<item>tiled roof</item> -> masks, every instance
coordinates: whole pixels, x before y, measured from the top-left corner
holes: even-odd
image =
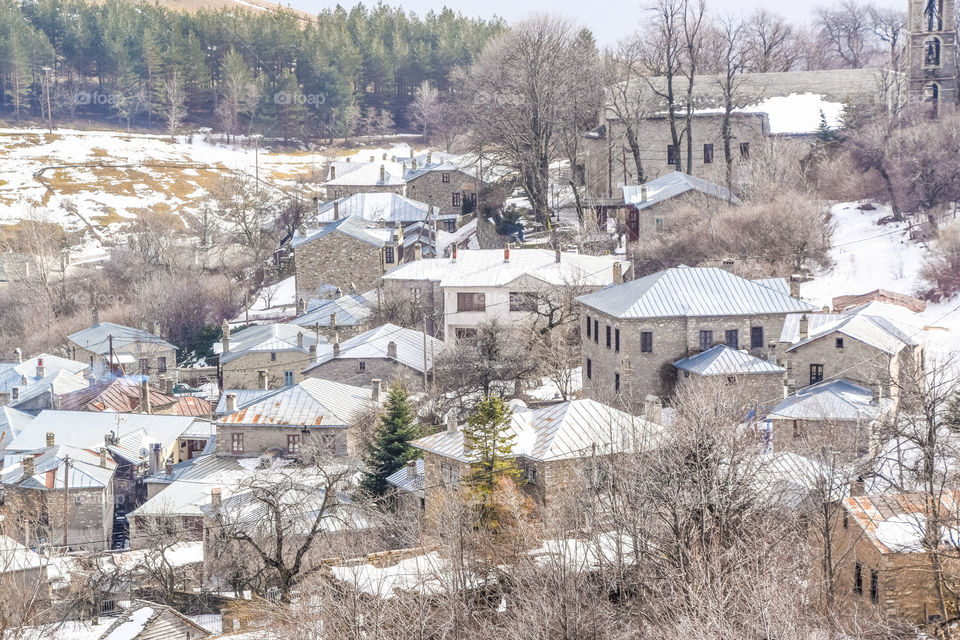
[[[112,336],[114,349],[118,349],[130,344],[139,342],[145,344],[153,345],[157,350],[170,349],[176,350],[175,346],[148,331],[108,322],[102,322],[93,326],[70,335],[68,339],[79,346],[98,354],[106,354],[109,349],[110,336]]]
[[[618,285],[613,285],[577,298],[584,306],[621,318],[689,317],[782,314],[814,310],[812,305],[770,288],[740,277],[717,267],[675,267]]]
[[[222,418],[218,424],[236,424],[260,426],[291,425],[306,427],[347,427],[358,412],[373,405],[370,388],[364,388],[316,378],[308,378],[298,384],[278,390]],[[381,402],[385,394],[381,393]]]
[[[430,205],[393,193],[360,193],[320,204],[314,222],[319,223],[335,222],[335,204],[339,218],[354,216],[365,220],[377,222],[382,221],[390,223],[414,223],[430,219]]]
[[[389,242],[395,230],[382,226],[378,223],[351,216],[326,225],[319,229],[307,229],[306,235],[294,235],[290,245],[295,248],[301,245],[334,233],[339,233],[377,247],[381,247]]]
[[[43,490],[54,489],[62,489],[66,486],[65,481],[69,477],[69,487],[74,489],[89,488],[104,488],[112,482],[116,463],[108,452],[105,467],[101,466],[99,451],[84,449],[63,445],[55,445],[27,454],[34,458],[34,474],[28,477],[24,476],[22,461],[4,470],[0,482],[4,485],[14,485],[26,488]]]
[[[60,398],[60,409],[67,411],[113,411],[123,413],[132,412],[138,410],[140,406],[140,390],[141,384],[139,380],[128,378],[116,378],[64,394]],[[170,406],[176,402],[175,398],[151,386],[150,392],[151,400],[151,406],[157,409]]]
[[[882,398],[879,404],[873,402],[873,391],[845,380],[832,380],[806,387],[787,397],[771,410],[767,417],[771,419],[781,419],[819,421],[840,421],[873,420],[892,410],[894,403],[890,398]]]
[[[582,399],[558,404],[535,410],[521,408],[514,411],[509,431],[514,437],[511,454],[543,461],[583,457],[591,454],[596,446],[597,453],[608,453],[641,449],[653,445],[660,437],[662,427],[590,399]],[[464,446],[464,432],[459,427],[454,433],[446,430],[412,441],[414,447],[467,462],[472,460],[471,454]]]
[[[316,361],[303,371],[307,375],[316,367],[336,359],[376,359],[387,358],[390,342],[396,345],[396,361],[419,372],[423,373],[425,360],[428,370],[432,368],[433,358],[441,353],[445,347],[444,342],[430,336],[426,337],[426,356],[424,348],[424,335],[422,331],[400,327],[389,323],[355,336],[340,344],[339,354],[335,355],[333,345],[329,344],[320,345]]]
[[[744,351],[733,349],[725,345],[718,345],[699,354],[675,362],[674,366],[678,369],[703,376],[769,374],[785,373],[786,369],[778,366],[774,363],[755,357]]]
[[[351,327],[366,324],[372,313],[376,296],[375,290],[361,295],[345,295],[335,299],[321,300],[304,314],[295,318],[292,323],[308,329],[314,327],[318,324],[323,327],[330,327],[330,315],[334,313],[336,326]]]
[[[316,333],[304,330],[300,325],[290,324],[269,324],[252,326],[230,335],[228,353],[222,353],[222,342],[216,342],[213,346],[214,353],[221,353],[220,362],[226,363],[251,353],[266,352],[296,351],[308,354],[310,346],[317,343]],[[303,346],[298,346],[298,337],[302,333]]]
[[[623,187],[624,202],[640,210],[652,207],[667,200],[683,195],[692,191],[735,204],[739,203],[739,199],[727,189],[686,173],[675,171],[641,185],[631,185]],[[646,188],[646,200],[643,199],[643,188]]]
[[[554,286],[604,286],[613,282],[613,264],[620,262],[624,273],[629,270],[630,262],[611,256],[596,256],[565,252],[560,252],[560,262],[556,262],[556,252],[542,249],[520,249],[510,251],[509,260],[505,260],[505,252],[499,249],[458,251],[457,262],[451,262],[440,282],[441,287],[499,287],[508,285],[523,277],[529,277]]]

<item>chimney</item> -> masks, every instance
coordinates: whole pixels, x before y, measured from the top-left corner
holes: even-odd
[[[423,256],[422,255],[422,244],[418,241],[414,246],[414,260],[421,260]]]
[[[393,359],[397,359],[397,345],[395,341],[390,341],[387,346],[387,357]]]
[[[648,198],[647,189],[647,188],[646,184],[642,185],[641,186],[641,202],[646,203]]]
[[[316,344],[311,344],[309,347],[309,355],[311,359],[311,360],[315,358],[317,354],[317,348]]]
[[[876,405],[880,404],[883,398],[883,385],[878,381],[872,385],[872,403]]]
[[[219,487],[211,489],[210,499],[211,497],[211,506],[214,510],[219,509],[222,503],[222,494],[221,489]]]
[[[23,473],[24,478],[32,477],[35,473],[34,457],[31,455],[27,455],[21,462]]]
[[[428,151],[426,159],[426,164],[428,165],[432,164],[432,152],[430,152]]]
[[[166,394],[173,396],[175,392],[175,381],[173,376],[169,376],[166,380]]]
[[[297,335],[297,344],[298,348],[303,348],[304,339],[304,335],[302,331],[299,331]]]
[[[237,397],[235,393],[228,393],[226,396],[225,409],[228,414],[236,412],[236,401]]]
[[[36,377],[39,379],[43,379],[45,376],[45,368],[44,363],[42,358],[38,358],[36,366]]]
[[[345,159],[346,162],[349,163],[351,162],[351,157],[349,156],[348,155]]]
[[[403,162],[402,163],[402,170],[403,174],[406,174],[407,170],[407,166],[405,161]]]
[[[418,164],[416,158],[413,158],[411,161],[412,171],[416,171],[418,166]]]
[[[729,272],[733,272],[735,264],[735,260],[731,258],[725,258],[722,262],[722,268]]]
[[[392,156],[391,157],[391,162],[396,163],[397,159],[397,157],[398,156],[394,155]]]
[[[52,432],[48,432],[45,434],[46,442],[46,447],[53,447],[55,444],[55,434]]]
[[[382,160],[386,161],[388,156],[387,152],[383,152],[382,156]]]
[[[306,237],[307,233],[307,228],[305,224],[300,224],[297,229],[297,235],[300,237]]]
[[[453,263],[455,263],[457,259],[457,247],[455,243],[452,248],[451,261]]]
[[[225,318],[222,323],[222,352],[225,353],[229,352],[230,348],[230,328],[229,324]]]
[[[618,261],[613,264],[613,284],[623,284],[623,268],[622,263]]]
[[[97,326],[100,322],[99,317],[99,311],[97,307],[92,308],[92,320],[93,326]]]
[[[339,355],[340,351],[340,347],[339,336],[338,332],[335,332],[334,337],[333,350],[333,354],[335,357]]]
[[[412,160],[414,157],[414,151],[412,147],[410,149],[409,156]]]
[[[768,361],[774,364],[777,364],[777,342],[770,342],[768,345]]]
[[[385,181],[385,167],[384,165],[380,165],[379,181],[382,183],[386,182]]]
[[[23,362],[22,353],[22,351],[19,347],[14,350],[14,356],[17,363],[19,364]]]
[[[374,163],[375,161],[375,156],[373,155],[372,154],[369,158],[370,163]]]
[[[371,399],[375,402],[380,402],[381,383],[381,379],[371,379]]]
[[[107,468],[107,450],[104,446],[99,449],[100,463],[100,468]]]
[[[29,385],[29,381],[26,375],[22,375],[20,381],[20,385],[23,386],[27,386]]]
[[[173,474],[173,460],[169,457],[165,462],[164,467],[164,471],[165,475],[169,476]]]
[[[14,386],[11,390],[11,400],[14,401],[19,401],[20,397],[20,389],[18,386]]]
[[[336,313],[331,313],[330,316],[330,327],[331,331],[335,331],[336,329]]]
[[[151,443],[149,452],[150,454],[148,464],[149,476],[157,473],[160,467],[161,447],[161,443]]]
[[[336,178],[336,169],[334,165],[331,165],[330,168],[329,175],[329,179],[332,180]]]
[[[446,421],[447,423],[447,433],[450,434],[456,433],[458,431],[458,427],[456,417],[452,409],[447,415]]]
[[[800,298],[800,287],[802,276],[799,274],[792,274],[789,279],[789,286],[790,296],[796,298]]]
[[[807,315],[803,314],[799,320],[799,336],[800,340],[804,340],[808,338],[809,334],[809,319]]]
[[[559,264],[560,262],[561,264],[561,249],[559,245],[559,243],[555,248],[555,263]]]
[[[97,381],[96,377],[92,372],[87,376],[88,382],[88,386],[92,387],[96,385]]]
[[[306,313],[307,309],[307,305],[305,299],[302,297],[298,299],[297,307],[297,311],[298,315],[302,315]]]
[[[509,263],[510,259],[510,251],[509,247],[505,247],[504,250],[504,263]]]
[[[658,396],[652,395],[647,395],[644,400],[644,419],[655,424],[662,424],[662,401]]]
[[[150,394],[150,390],[146,377],[140,382],[140,413],[152,414]]]
[[[333,204],[333,213],[334,219],[335,221],[340,219],[339,212],[339,200],[335,200]]]
[[[862,477],[858,476],[855,480],[851,481],[849,485],[849,497],[857,497],[865,495],[865,485],[864,481]]]
[[[411,460],[406,463],[406,477],[409,479],[415,479],[417,475],[417,465],[416,460]]]
[[[268,371],[262,369],[258,371],[258,388],[261,390],[268,390]]]
[[[160,322],[155,320],[152,325],[152,334],[155,336],[160,336]]]

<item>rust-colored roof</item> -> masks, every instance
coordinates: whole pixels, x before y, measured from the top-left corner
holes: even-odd
[[[866,538],[870,540],[882,554],[897,552],[885,544],[877,537],[877,526],[896,516],[916,514],[925,514],[929,511],[927,503],[928,494],[918,492],[912,493],[885,494],[869,496],[864,495],[845,498],[842,504],[852,518],[862,529]],[[940,499],[940,507],[942,511],[942,517],[953,517],[960,502],[960,490],[944,491]]]
[[[175,415],[197,417],[212,416],[214,412],[214,407],[209,401],[203,398],[194,396],[183,396],[178,398],[174,408]]]
[[[926,302],[915,297],[882,289],[878,289],[867,293],[855,295],[846,295],[833,298],[832,305],[835,312],[842,312],[848,309],[866,304],[873,301],[898,305],[917,313],[923,312],[926,307]]]
[[[60,396],[61,408],[68,411],[112,411],[120,413],[127,413],[137,411],[140,406],[140,383],[133,379],[117,378],[112,380],[93,385],[88,388],[65,394]],[[154,387],[150,387],[151,410],[160,411],[175,405],[179,398],[167,394]]]

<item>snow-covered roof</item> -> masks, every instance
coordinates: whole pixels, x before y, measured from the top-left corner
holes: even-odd
[[[221,418],[218,424],[259,426],[292,425],[300,427],[347,427],[356,414],[366,408],[375,406],[370,388],[353,386],[328,380],[309,378],[295,385],[277,390]],[[385,394],[381,393],[380,402],[384,399]]]
[[[619,318],[688,317],[778,314],[814,310],[813,305],[791,297],[779,290],[742,278],[722,269],[714,267],[697,268],[682,266],[661,271],[623,284],[609,286],[599,291],[580,296],[577,300],[585,306]]]
[[[430,336],[426,337],[426,356],[424,352],[424,335],[422,331],[401,327],[389,323],[350,338],[339,345],[339,352],[335,354],[334,345],[324,344],[319,346],[316,361],[303,371],[307,376],[314,368],[336,359],[384,359],[389,358],[423,374],[425,362],[428,370],[432,368],[434,356],[439,355],[445,347],[444,342]],[[396,356],[389,356],[391,342],[396,347]]]
[[[848,496],[849,483],[845,470],[792,452],[765,453],[757,458],[759,466],[755,478],[757,489],[770,500],[771,504],[789,508],[796,508],[806,504],[811,506],[820,502],[823,495],[828,494],[836,501]]]
[[[918,553],[925,552],[926,512],[929,508],[927,493],[899,493],[893,494],[853,496],[842,500],[843,507],[863,532],[863,537],[872,543],[881,554],[894,553]],[[954,518],[957,512],[960,492],[947,489],[939,494],[939,508],[945,520]],[[960,546],[960,532],[954,527],[942,526],[941,539],[952,547]]]
[[[663,427],[589,399],[564,402],[534,410],[519,408],[513,412],[509,433],[514,436],[511,452],[513,456],[520,456],[542,461],[576,458],[590,455],[596,445],[597,453],[610,453],[642,449],[652,445],[659,439]],[[466,462],[472,461],[472,454],[465,447],[464,431],[459,428],[452,433],[449,429],[412,441],[414,447]]]
[[[340,233],[380,248],[390,241],[394,233],[393,229],[382,226],[378,223],[369,221],[355,216],[351,216],[328,224],[318,229],[307,229],[306,235],[295,234],[291,242],[291,247],[296,248],[303,244],[326,236],[335,233]]]
[[[441,159],[441,161],[421,166],[416,170],[409,169],[404,175],[405,181],[410,182],[427,174],[433,172],[444,172],[448,173],[461,172],[475,178],[475,172],[470,168],[466,168],[458,164],[451,159]]]
[[[718,345],[701,353],[674,362],[674,366],[680,370],[703,376],[770,374],[783,374],[787,370],[769,361],[758,358],[744,351],[731,348],[725,345]]]
[[[423,280],[433,282],[441,282],[443,278],[456,264],[449,258],[439,258],[416,260],[397,266],[382,276],[383,280]]]
[[[837,333],[874,347],[889,354],[896,354],[906,347],[920,344],[914,337],[918,332],[881,316],[876,316],[859,313],[850,315],[824,314],[809,315],[808,319],[817,321],[810,323],[808,337],[802,340],[799,335],[800,315],[788,316],[781,334],[781,342],[792,344],[786,351],[792,351],[812,342],[831,336]]]
[[[249,477],[259,462],[258,458],[242,459],[227,456],[205,455],[189,461],[175,465],[170,477],[163,473],[158,473],[148,477],[145,481],[151,484],[167,484],[162,490],[129,514],[130,517],[149,516],[202,516],[201,506],[210,503],[211,489],[220,487],[222,496],[229,497],[242,479]],[[271,464],[286,464],[285,460],[276,460]]]
[[[623,273],[627,273],[631,263],[612,256],[595,256],[561,251],[559,263],[556,252],[542,249],[520,249],[510,251],[508,260],[504,249],[458,251],[457,258],[442,277],[439,285],[444,288],[485,287],[504,287],[523,277],[529,277],[553,286],[604,286],[613,282],[613,267],[617,262],[622,265]]]
[[[404,224],[431,220],[437,216],[431,216],[430,205],[393,193],[360,193],[319,204],[317,214],[313,219],[317,223],[329,223],[341,218],[353,216],[369,221]]]
[[[34,419],[33,415],[19,411],[8,406],[0,407],[0,451],[6,448],[29,424]]]
[[[891,398],[881,398],[879,405],[874,400],[873,391],[843,379],[823,382],[802,389],[784,399],[770,411],[767,418],[774,419],[818,421],[842,421],[873,420],[892,410],[894,403]]]
[[[221,354],[220,363],[226,363],[252,353],[292,351],[307,353],[311,345],[317,344],[316,334],[305,330],[296,324],[276,324],[254,325],[230,335],[228,352],[222,353],[222,342],[213,343],[213,353]]]
[[[28,489],[49,490],[65,489],[68,480],[70,489],[102,489],[112,483],[116,463],[108,453],[105,466],[101,466],[100,454],[90,450],[62,445],[54,445],[22,457],[20,461],[3,470],[0,482],[4,485],[14,485]],[[34,474],[28,477],[24,475],[23,458],[32,457],[34,461]]]
[[[85,379],[64,369],[60,369],[53,373],[47,375],[41,380],[20,389],[18,400],[11,399],[9,404],[14,407],[25,405],[28,401],[51,392],[58,396],[83,389],[88,388],[89,384]]]
[[[4,535],[0,535],[0,574],[40,568],[44,565],[44,561],[43,557],[10,537]]]
[[[406,182],[401,175],[396,175],[386,168],[385,164],[374,162],[368,163],[346,163],[338,164],[337,176],[322,184],[327,187],[348,186],[401,186]]]
[[[671,199],[691,192],[695,192],[735,204],[739,204],[740,200],[726,188],[683,172],[675,171],[650,181],[642,185],[628,185],[622,187],[624,203],[631,205],[641,211]]]
[[[334,314],[336,326],[353,327],[365,324],[372,314],[376,298],[376,291],[374,290],[361,295],[345,295],[338,298],[316,301],[315,306],[309,307],[307,312],[295,318],[292,323],[308,329],[312,328],[319,324],[323,327],[330,327],[330,316]]]
[[[111,336],[113,341],[113,349],[119,349],[134,343],[140,343],[144,345],[150,345],[150,349],[157,350],[177,350],[175,346],[146,330],[129,327],[109,322],[101,322],[93,326],[75,333],[68,336],[69,340],[83,348],[98,354],[108,354]]]
[[[175,627],[171,619],[176,619],[177,624],[189,629],[183,637],[192,638],[203,638],[209,636],[210,632],[175,610],[166,606],[144,601],[134,601],[134,603],[107,628],[98,640],[138,640],[142,638],[153,638],[155,634],[159,632],[167,638],[169,634],[183,631]],[[164,622],[159,623],[157,629],[150,629],[150,624],[162,617]],[[159,624],[163,625],[163,629],[159,629]]]
[[[44,353],[20,362],[6,362],[0,363],[0,393],[10,393],[12,387],[25,387],[43,379],[37,376],[37,368],[42,360],[44,377],[62,371],[78,375],[82,374],[90,368],[88,364]],[[27,385],[23,384],[23,378],[27,378]]]

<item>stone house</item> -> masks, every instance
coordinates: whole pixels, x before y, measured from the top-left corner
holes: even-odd
[[[300,228],[291,243],[293,249],[296,278],[296,296],[298,308],[309,308],[311,300],[323,297],[322,292],[331,286],[343,292],[352,294],[370,290],[377,286],[383,273],[405,261],[414,259],[414,255],[405,255],[403,250],[404,240],[402,228],[394,229],[350,216],[316,229]]]
[[[0,592],[4,593],[0,605],[0,615],[7,625],[15,628],[22,627],[44,621],[45,616],[49,614],[50,588],[47,571],[48,564],[45,558],[28,547],[5,535],[0,535]]]
[[[378,295],[376,289],[363,294],[342,295],[336,298],[317,301],[290,322],[307,331],[311,331],[322,336],[328,343],[332,343],[336,337],[348,338],[363,332],[370,328],[371,319]],[[426,261],[416,261],[408,264],[419,264]]]
[[[449,341],[474,336],[478,325],[496,319],[506,324],[520,324],[531,319],[536,313],[566,306],[577,296],[623,280],[629,273],[631,263],[612,256],[597,256],[539,249],[506,250],[486,250],[454,251],[439,284],[443,297],[445,339]]]
[[[794,389],[841,377],[858,384],[871,387],[879,382],[884,396],[899,398],[901,390],[922,373],[924,358],[923,331],[901,322],[881,315],[875,315],[868,309],[859,308],[842,314],[794,314],[787,317],[779,340],[788,371],[788,386]]]
[[[875,385],[872,390],[842,379],[823,382],[804,388],[785,398],[770,410],[766,417],[768,439],[774,451],[806,452],[821,451],[824,447],[860,456],[876,453],[878,436],[886,422],[891,419],[895,410],[895,403],[892,398],[882,396],[880,385]]]
[[[833,526],[832,554],[837,560],[835,583],[841,606],[846,606],[852,615],[868,616],[878,620],[893,617],[918,625],[942,621],[934,582],[924,541],[929,510],[929,496],[921,492],[848,497],[842,500]],[[943,520],[943,541],[949,549],[955,546],[959,494],[955,489],[941,493],[939,507]],[[956,576],[960,566],[952,553],[945,561],[945,570],[948,575]],[[948,606],[948,615],[955,615],[952,606]]]
[[[54,373],[48,374],[41,378],[28,379],[28,383],[25,387],[17,386],[13,387],[8,405],[17,410],[34,414],[46,409],[58,409],[61,405],[61,398],[70,393],[88,388],[89,382],[81,377],[66,370],[62,369]]]
[[[18,398],[29,387],[36,384],[61,371],[74,375],[82,379],[89,373],[89,365],[81,362],[44,353],[24,360],[20,349],[15,349],[14,354],[14,360],[0,363],[0,404],[5,405],[10,404],[14,388],[18,388],[17,394]]]
[[[99,322],[95,312],[93,326],[68,336],[67,346],[71,359],[88,364],[93,375],[101,379],[112,373],[119,373],[145,375],[153,380],[174,372],[176,368],[176,347],[159,337],[159,323],[154,322],[152,331],[128,327],[108,322]]]
[[[356,386],[370,386],[374,380],[382,380],[388,384],[400,376],[422,381],[431,375],[434,360],[445,348],[444,342],[425,335],[422,330],[408,329],[388,323],[343,341],[321,345],[317,353],[316,360],[303,371],[304,378],[322,378]]]
[[[536,508],[542,510],[561,504],[564,498],[575,494],[592,483],[590,461],[597,455],[608,456],[657,446],[662,428],[657,421],[636,417],[609,406],[588,399],[565,402],[532,411],[518,401],[511,402],[513,410],[510,432],[514,436],[511,455],[522,471],[524,482],[522,489],[531,497]],[[428,522],[435,519],[445,492],[458,489],[476,461],[472,443],[450,414],[445,430],[410,442],[423,452],[423,480],[425,509]],[[651,410],[650,417],[657,418]]]
[[[388,227],[408,227],[422,222],[432,227],[435,224],[447,231],[455,230],[459,212],[440,214],[436,206],[394,193],[359,193],[330,201],[318,203],[316,212],[311,219],[311,224],[319,226],[332,223],[346,217],[352,217],[382,224]]]
[[[50,437],[51,445],[22,455],[17,463],[6,468],[0,480],[3,492],[3,513],[5,522],[15,524],[7,533],[16,533],[18,540],[30,547],[42,542],[74,549],[100,550],[109,548],[113,530],[114,499],[113,495],[114,475],[117,465],[105,447],[101,447],[99,454],[85,449],[53,444]]]
[[[346,163],[353,166],[347,167],[343,165],[331,165],[329,179],[323,183],[328,199],[335,200],[360,193],[391,193],[404,196],[405,188],[405,182],[402,173],[395,173],[393,169],[387,170],[386,165],[375,163],[372,159],[370,163]]]
[[[357,416],[380,405],[385,397],[381,392],[380,381],[375,379],[370,387],[363,388],[327,380],[308,378],[295,385],[280,389],[239,407],[229,393],[226,398],[227,414],[217,422],[217,455],[247,457],[268,454],[296,457],[304,446],[319,447],[335,457],[360,454],[349,430]]]
[[[682,385],[702,381],[716,381],[736,388],[745,400],[751,403],[754,409],[773,404],[784,397],[786,369],[769,360],[757,357],[747,352],[721,344],[698,354],[675,362],[674,366],[678,371],[678,383]]]
[[[446,231],[451,232],[456,229],[456,218],[461,215],[472,213],[476,210],[478,194],[483,185],[471,169],[466,169],[451,161],[448,160],[436,163],[429,163],[423,167],[405,173],[406,187],[406,195],[436,208]]]
[[[311,362],[316,353],[318,337],[314,331],[307,331],[295,324],[276,324],[254,325],[232,334],[228,323],[223,322],[221,343],[213,345],[213,352],[219,355],[220,383],[221,388],[253,389],[272,389],[290,386],[302,380],[301,370]]]
[[[744,349],[756,357],[768,356],[770,345],[780,336],[786,316],[793,312],[814,310],[813,306],[791,296],[784,280],[751,281],[716,267],[676,267],[579,297],[582,326],[584,395],[600,401],[616,397],[642,398],[648,395],[668,395],[675,382],[675,362],[723,344],[735,350]]]

